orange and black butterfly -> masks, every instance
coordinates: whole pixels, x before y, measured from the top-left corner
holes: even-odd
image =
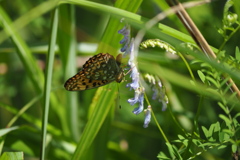
[[[121,65],[122,54],[119,54],[116,58],[116,59],[111,55],[107,53],[100,53],[92,57],[83,65],[83,69],[74,76],[67,80],[64,86],[66,90],[73,91],[87,90],[90,89],[99,87],[115,81],[119,83],[121,82],[124,76],[124,74],[123,70],[120,65]]]

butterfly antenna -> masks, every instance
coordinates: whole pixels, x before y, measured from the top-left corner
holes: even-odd
[[[136,67],[136,65],[134,66],[127,71],[128,72],[123,75],[125,76],[131,72],[134,67]]]

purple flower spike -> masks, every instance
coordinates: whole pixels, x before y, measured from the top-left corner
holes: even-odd
[[[151,120],[151,106],[147,106],[149,107],[145,110],[145,118],[143,127],[146,128],[147,128]]]
[[[126,44],[124,43],[128,42],[129,36],[124,36],[124,37],[120,42],[120,44]]]
[[[126,57],[127,55],[131,55],[130,56],[128,63],[131,61],[132,63],[134,59],[134,38],[132,38],[130,42],[127,43],[129,43],[127,48],[123,56]]]
[[[137,115],[141,113],[143,110],[144,109],[142,105],[138,107],[133,110],[132,112]]]
[[[130,76],[132,80],[132,82],[127,84],[126,87],[129,87],[131,91],[133,89],[135,92],[134,98],[128,99],[128,103],[130,103],[130,105],[133,105],[137,103],[140,105],[132,111],[133,113],[137,115],[141,113],[144,109],[144,88],[140,86],[140,78],[139,73],[137,67],[136,55],[134,46],[135,42],[133,37],[130,41],[130,26],[127,24],[126,24],[123,29],[122,29],[117,32],[121,34],[125,37],[119,42],[124,46],[120,49],[122,53],[123,52],[124,52],[123,57],[127,57],[125,56],[130,55],[129,58],[128,65],[130,69],[129,72],[131,72]],[[145,129],[147,127],[149,122],[150,122],[151,117],[151,113],[150,115],[146,116],[144,124]]]
[[[167,102],[163,101],[162,102],[162,111],[165,111],[167,108]]]
[[[135,94],[134,98],[128,99],[128,103],[130,103],[132,105],[136,104],[138,102],[143,101],[143,93],[140,88],[135,90]]]
[[[124,42],[121,44],[125,44],[124,45],[120,50],[121,52],[126,52],[126,51],[129,47],[129,39],[125,39],[129,37],[123,37],[125,38],[120,41],[120,44],[122,40]],[[124,54],[125,54],[126,53],[124,53]]]
[[[138,114],[142,112],[144,108],[144,95],[142,92],[139,96],[138,100],[139,104],[139,107],[138,107],[133,110],[133,113],[137,115]]]
[[[130,42],[130,26],[129,25],[125,25],[123,29],[119,30],[118,33],[123,35],[124,37],[120,42],[120,44],[123,44],[123,46],[120,50],[122,51],[120,52],[124,52],[129,48]]]
[[[130,26],[129,25],[125,25],[123,29],[122,27],[122,29],[118,31],[118,33],[124,35],[124,36],[129,35],[130,35]]]
[[[135,90],[139,88],[140,87],[139,82],[139,73],[136,67],[132,68],[132,71],[130,77],[132,78],[132,82],[127,84],[126,88],[127,87],[130,87],[130,89],[134,89]]]
[[[135,96],[134,98],[128,99],[128,103],[130,103],[130,105],[133,105],[137,103],[138,101],[138,97],[136,98]]]

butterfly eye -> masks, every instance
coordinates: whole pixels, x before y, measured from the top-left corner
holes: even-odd
[[[116,78],[116,82],[120,83],[123,79],[125,75],[123,71],[121,72],[117,75],[116,74],[115,80]]]

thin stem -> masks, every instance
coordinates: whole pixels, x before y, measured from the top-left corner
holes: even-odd
[[[160,123],[156,123],[156,124],[164,139],[167,143],[171,144],[164,133],[160,125],[158,124]],[[152,114],[152,116],[155,122],[157,122],[157,120],[153,111],[151,112]]]
[[[42,93],[41,95],[39,95],[35,97],[29,102],[19,110],[17,114],[10,120],[6,127],[6,128],[10,128],[17,120],[20,116],[24,113],[35,103],[42,97]]]
[[[181,58],[185,64],[187,68],[192,79],[195,81],[195,78],[190,66],[189,65],[184,56],[179,52],[178,53],[178,54]]]
[[[156,123],[157,126],[163,137],[166,142],[170,144],[170,143],[165,134],[164,133],[164,132],[161,127],[156,118],[154,113],[152,109],[151,108],[151,113],[153,118]],[[144,98],[146,101],[149,107],[150,106],[151,106],[147,96],[145,92],[144,93]]]

